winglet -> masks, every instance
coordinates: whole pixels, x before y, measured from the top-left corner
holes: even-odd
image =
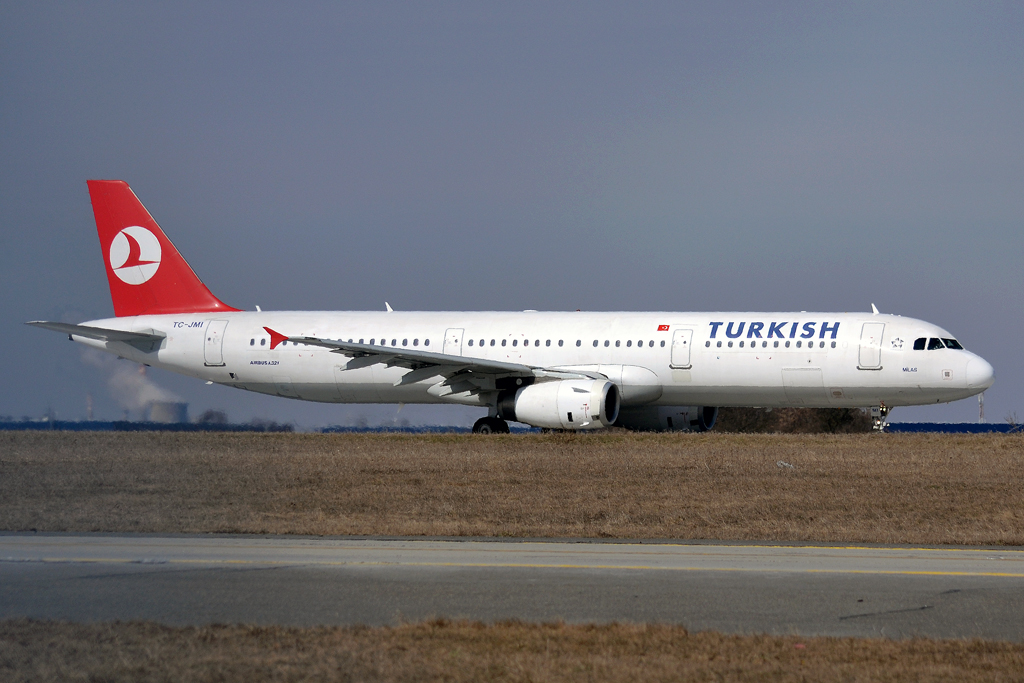
[[[871,305],[873,315],[879,315],[879,311],[873,302]]]
[[[387,301],[385,301],[386,311],[389,312],[393,312],[393,309]]]
[[[267,331],[271,338],[271,342],[270,346],[271,350],[275,349],[279,344],[287,340],[288,337],[277,332],[268,327],[262,328]]]

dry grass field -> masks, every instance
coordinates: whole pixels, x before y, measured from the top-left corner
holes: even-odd
[[[586,625],[502,623],[496,624],[439,621],[380,628],[299,628],[230,626],[174,628],[147,623],[76,624],[19,620],[0,623],[0,678],[6,681],[241,681],[444,681],[452,683],[498,681],[580,681],[850,681],[1021,681],[1024,670],[1024,645],[978,641],[894,640],[815,637],[731,636],[711,632],[689,633],[682,627],[663,625]]]
[[[1024,544],[1024,436],[882,434],[810,435],[716,434],[563,434],[512,436],[9,432],[0,434],[0,529],[54,531],[217,532],[312,534],[659,538],[939,544]]]

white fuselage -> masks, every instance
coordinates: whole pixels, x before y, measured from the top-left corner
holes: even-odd
[[[952,338],[950,333],[924,321],[890,315],[820,313],[416,312],[233,312],[122,317],[84,323],[96,327],[166,335],[158,348],[146,352],[124,342],[104,342],[79,337],[75,340],[141,363],[241,389],[305,400],[345,403],[452,403],[487,405],[487,393],[456,397],[438,390],[439,377],[397,385],[409,369],[376,364],[349,370],[344,356],[323,348],[286,343],[271,349],[266,326],[288,336],[308,336],[511,362],[545,368],[579,368],[601,373],[620,386],[623,405],[657,405],[853,407],[918,405],[947,402],[978,394],[992,383],[992,368],[984,359],[964,349],[913,350],[916,338]]]

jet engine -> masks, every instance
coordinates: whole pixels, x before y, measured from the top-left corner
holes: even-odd
[[[713,428],[718,416],[718,408],[702,406],[640,406],[622,409],[615,424],[620,427],[638,431],[707,431]]]
[[[564,380],[535,383],[500,395],[498,403],[498,414],[502,419],[525,423],[536,427],[558,429],[585,430],[610,427],[618,417],[620,402],[619,391],[615,384],[608,380]]]

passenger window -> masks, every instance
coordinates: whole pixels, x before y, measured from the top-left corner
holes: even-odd
[[[730,341],[727,343],[728,347],[732,348],[733,347],[733,343],[734,342]]]
[[[836,348],[836,343],[837,342],[833,341],[831,343],[831,348]]]
[[[951,339],[943,338],[942,340],[945,344],[947,348],[958,350],[963,350],[962,346],[956,339]]]
[[[609,347],[610,343],[609,339],[604,341],[604,346],[607,347]]]
[[[563,340],[559,339],[561,340],[558,340],[558,346],[561,347],[563,346]]]
[[[519,341],[514,339],[512,342],[512,346],[515,347],[517,346],[517,342]]]
[[[778,341],[774,341],[773,343],[773,347],[776,348],[780,347],[779,346],[779,342]]]
[[[717,341],[716,345],[719,349],[720,348],[722,347],[722,343],[721,341]]]
[[[402,341],[402,345],[405,346],[409,345],[408,344],[408,339],[403,339]]]
[[[653,347],[655,342],[653,341],[655,340],[650,340],[648,345],[649,347]],[[662,346],[664,346],[664,342],[662,342]]]
[[[928,345],[928,350],[944,349],[945,347],[941,340],[936,338],[930,338]]]
[[[785,347],[788,348],[790,347],[790,341],[787,340],[785,343]]]
[[[250,346],[254,346],[255,344],[255,340],[253,337],[250,341]]]
[[[507,341],[506,339],[502,339],[501,342],[501,346],[506,346]]]
[[[485,341],[484,339],[480,339],[479,342],[479,346],[481,347],[485,346]]]
[[[798,340],[796,343],[796,347],[799,348],[801,348],[802,344],[802,342]]]
[[[744,347],[744,341],[740,341],[739,343],[739,347],[742,348]]]
[[[429,339],[425,339],[424,342],[424,346],[429,346]]]
[[[615,345],[616,348],[620,347],[620,340],[616,340]]]
[[[468,342],[468,344],[471,348],[474,344],[474,340],[473,339],[469,339]]]
[[[364,339],[362,338],[360,338],[358,343],[361,344],[365,343],[364,342]]]
[[[767,348],[768,343],[767,341],[763,341],[762,344],[762,348]]]
[[[925,350],[927,341],[926,338],[918,338],[914,340],[913,350]]]
[[[631,347],[632,345],[632,340],[627,340],[626,344],[627,348]]]
[[[660,343],[660,347],[664,348],[666,343],[663,339]],[[652,339],[651,344],[653,347],[653,341]]]
[[[577,340],[576,345],[578,347],[580,347],[582,342],[581,340]]]
[[[353,343],[353,339],[351,338],[349,338],[348,341],[348,343]],[[309,345],[307,344],[303,344],[307,346]]]
[[[710,340],[707,340],[705,345],[707,346],[705,347],[710,347],[711,345],[711,344]]]
[[[545,346],[548,347],[552,346],[551,345],[551,340],[549,339],[550,340],[546,340]]]
[[[596,347],[599,345],[599,341],[595,339],[593,342],[593,346]]]
[[[392,339],[391,344],[393,346],[397,346],[397,341],[396,339]]]
[[[369,345],[374,345],[375,343],[375,338],[371,338],[369,343],[371,344]]]

